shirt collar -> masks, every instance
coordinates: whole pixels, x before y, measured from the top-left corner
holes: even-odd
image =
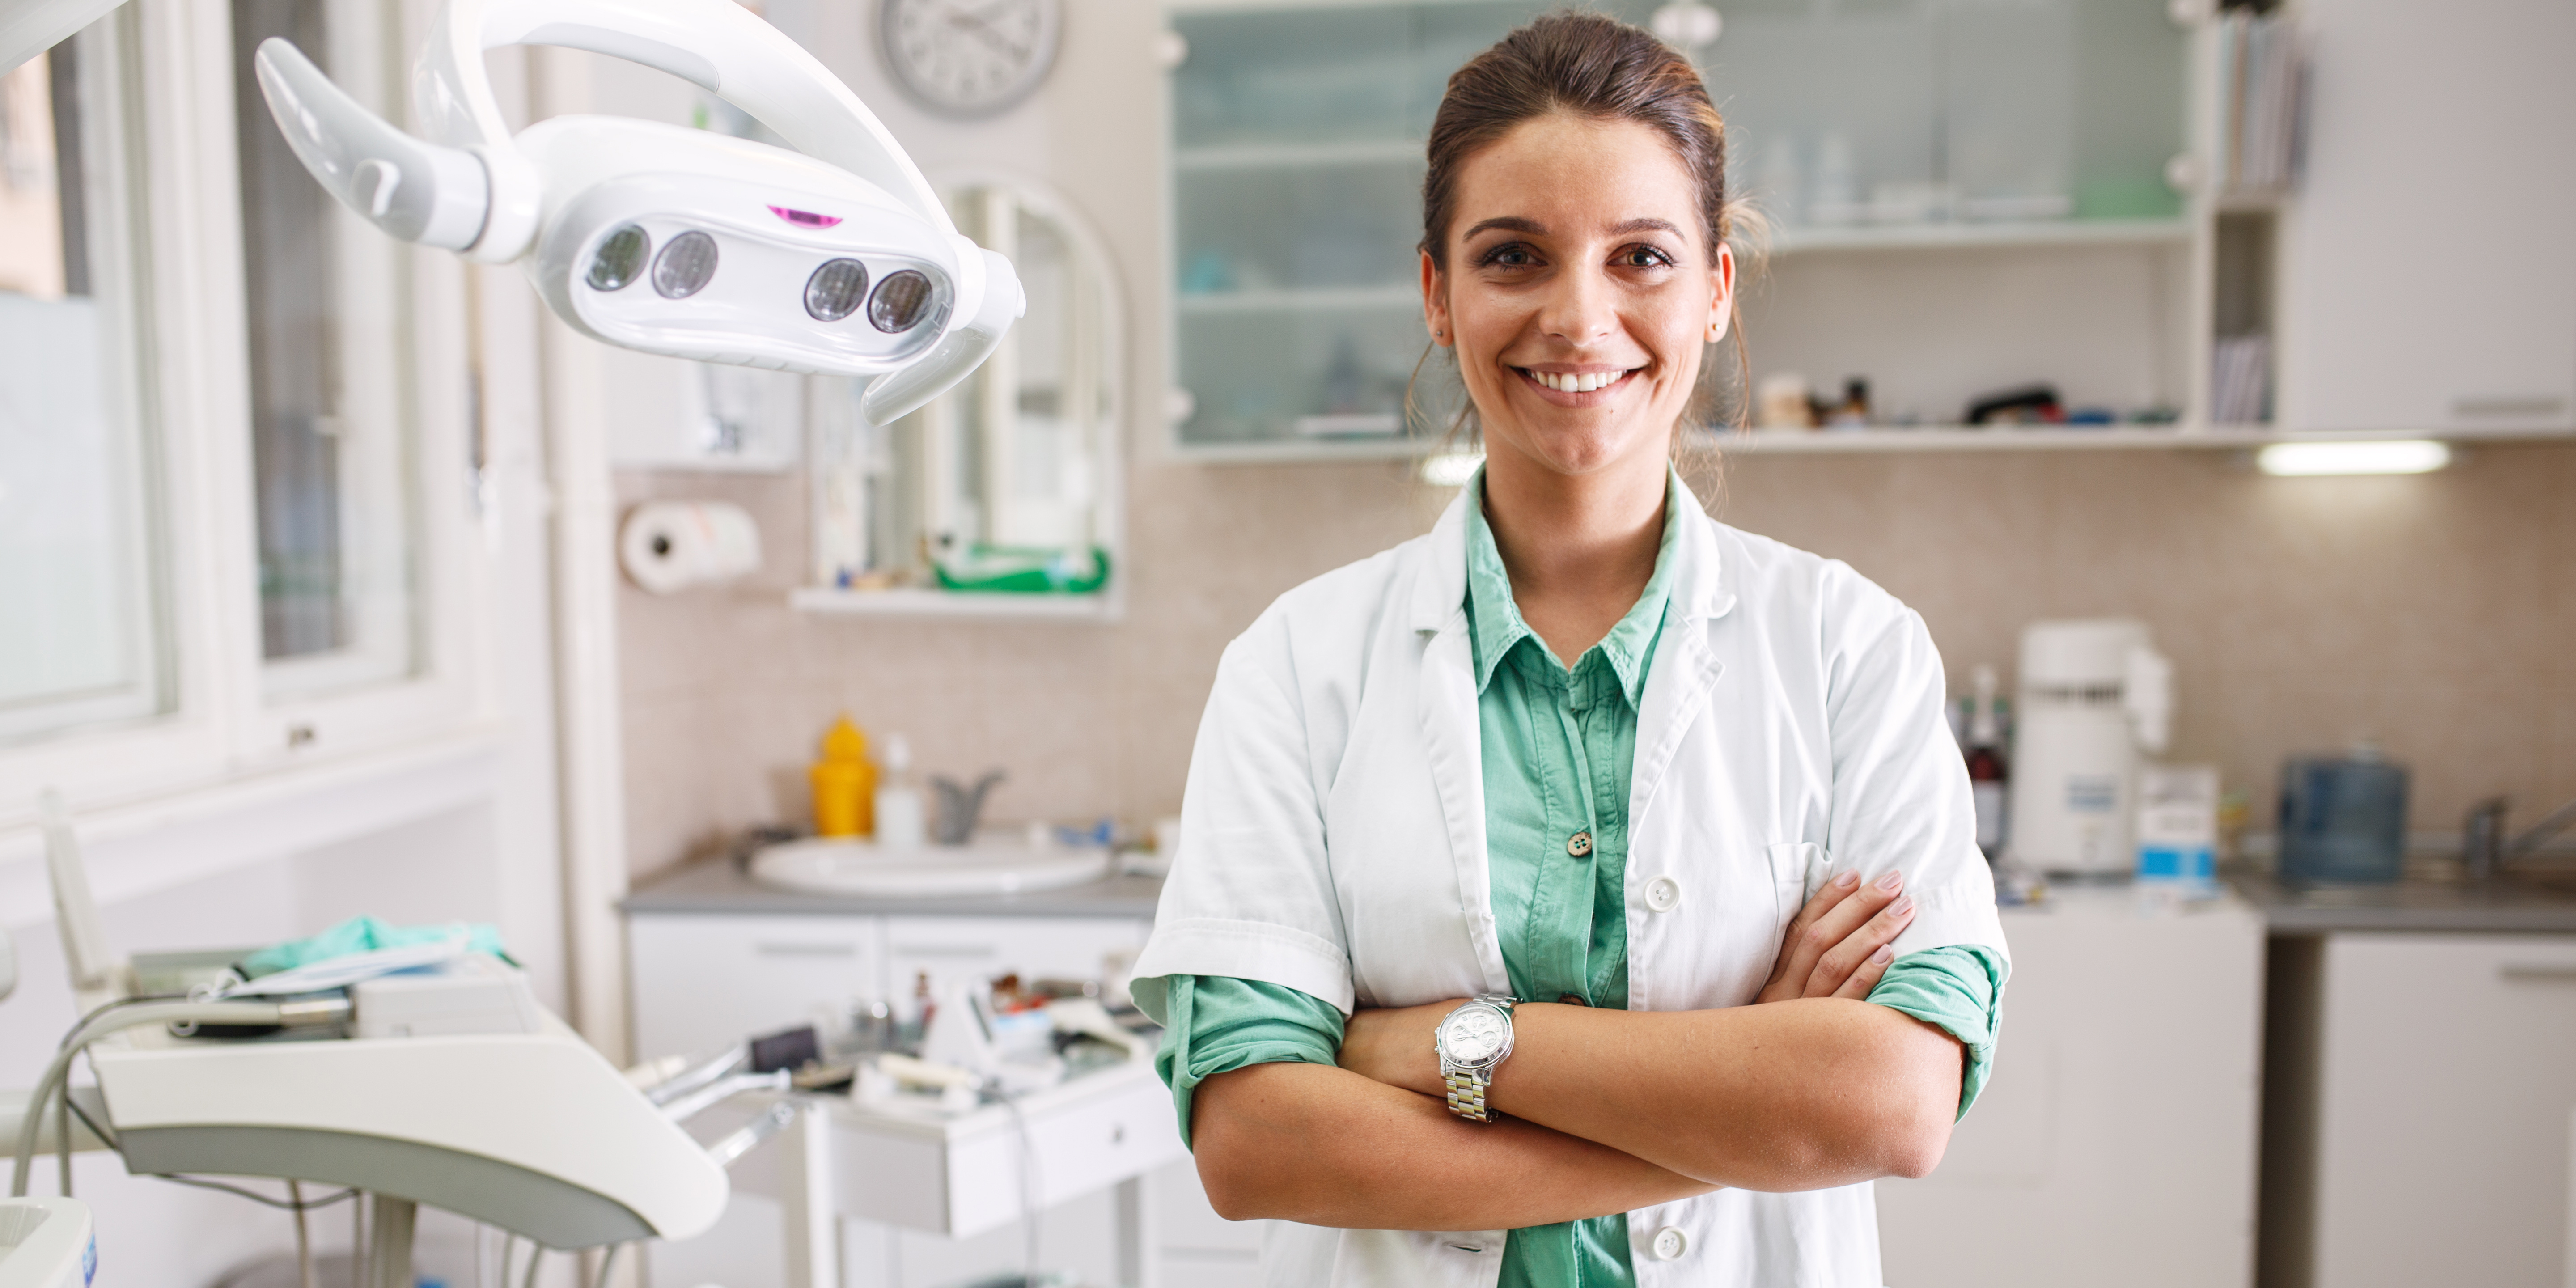
[[[1536,639],[1518,610],[1498,547],[1482,509],[1482,467],[1464,488],[1466,611],[1469,623],[1477,690],[1481,695],[1499,664],[1524,639]],[[1661,629],[1670,595],[1683,516],[1698,509],[1695,497],[1669,468],[1664,523],[1655,568],[1636,603],[1594,648],[1604,656],[1632,708],[1640,703],[1649,660]]]

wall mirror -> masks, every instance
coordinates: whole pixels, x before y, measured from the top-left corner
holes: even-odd
[[[951,392],[891,427],[869,428],[857,414],[858,381],[824,380],[813,418],[813,587],[796,597],[810,611],[1109,617],[1119,606],[1123,309],[1103,244],[1077,212],[1040,184],[999,175],[948,176],[938,185],[961,232],[1013,260],[1028,296],[1028,311],[990,361]]]

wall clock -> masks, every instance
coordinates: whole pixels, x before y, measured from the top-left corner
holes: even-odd
[[[934,112],[960,119],[996,115],[1021,101],[1042,81],[1055,59],[1061,26],[1062,0],[880,0],[879,41],[895,79],[906,93]]]

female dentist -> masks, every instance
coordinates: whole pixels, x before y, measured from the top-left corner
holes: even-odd
[[[1710,348],[1726,336],[1734,304],[1720,118],[1691,65],[1646,33],[1594,14],[1556,14],[1521,29],[1453,75],[1429,140],[1421,271],[1431,341],[1455,353],[1488,461],[1428,535],[1289,591],[1225,651],[1199,734],[1184,800],[1182,841],[1134,992],[1168,1028],[1160,1058],[1212,1203],[1228,1218],[1284,1218],[1263,1257],[1270,1285],[1877,1287],[1881,1282],[1870,1180],[1928,1173],[1989,1069],[2007,957],[1933,644],[1916,614],[1847,567],[1713,522],[1668,465]]]

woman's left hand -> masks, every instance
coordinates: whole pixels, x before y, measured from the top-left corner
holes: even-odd
[[[1392,1086],[1435,1097],[1444,1096],[1435,1041],[1439,1022],[1468,999],[1461,998],[1421,1006],[1356,1010],[1348,1019],[1338,1057],[1338,1066]]]
[[[1820,997],[1865,998],[1893,961],[1892,943],[1911,922],[1917,910],[1913,898],[1902,894],[1903,870],[1894,869],[1865,887],[1848,871],[1825,885],[1801,910],[1787,930],[1771,976],[1754,1001],[1761,1003]]]

